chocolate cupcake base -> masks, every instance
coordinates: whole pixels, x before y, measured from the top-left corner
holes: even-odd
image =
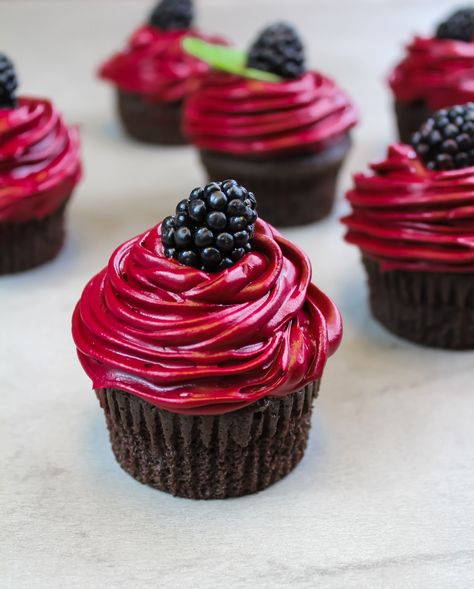
[[[349,136],[345,137],[320,153],[296,156],[284,159],[264,160],[251,160],[216,152],[202,150],[200,154],[202,162],[207,171],[209,178],[213,180],[222,180],[233,178],[250,190],[257,196],[259,216],[272,225],[281,227],[307,224],[324,218],[331,212],[335,197],[336,185],[339,171],[351,144]]]
[[[311,421],[313,399],[317,396],[319,385],[318,381],[308,385],[302,390],[283,397],[271,397],[260,400],[238,411],[216,416],[200,415],[182,415],[160,409],[131,394],[114,389],[100,389],[96,391],[105,415],[113,452],[121,467],[138,481],[176,496],[195,499],[221,499],[256,493],[283,478],[300,462],[306,447]]]
[[[119,116],[125,130],[129,136],[139,141],[153,144],[170,146],[188,144],[181,130],[182,114],[182,101],[168,103],[164,102],[150,103],[144,100],[141,95],[119,91],[117,91],[117,108]]]
[[[413,342],[427,346],[440,348],[461,350],[474,349],[474,281],[471,273],[441,273],[398,270],[382,271],[378,262],[366,257],[363,261],[367,271],[370,294],[370,304],[372,312],[376,319],[395,334]]]
[[[425,101],[419,100],[420,101],[406,102],[395,101],[395,109],[398,131],[400,139],[403,143],[409,144],[412,136],[433,113],[426,105]]]
[[[55,212],[41,219],[33,219],[23,222],[0,222],[0,275],[21,272],[35,267],[53,259],[59,253],[64,241],[64,216],[67,200]]]

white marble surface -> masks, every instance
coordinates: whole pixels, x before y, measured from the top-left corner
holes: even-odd
[[[52,95],[69,120],[81,124],[87,174],[70,210],[68,242],[61,256],[53,263],[24,275],[0,278],[0,387],[2,407],[0,422],[0,587],[5,588],[82,588],[110,587],[145,588],[302,588],[471,589],[474,585],[474,438],[474,354],[425,350],[392,337],[369,318],[363,275],[356,251],[342,242],[338,216],[345,210],[342,200],[332,218],[324,223],[286,233],[311,255],[316,282],[336,299],[345,317],[345,342],[329,364],[315,414],[310,445],[301,466],[283,481],[259,495],[228,501],[196,502],[178,499],[142,486],[121,471],[112,456],[99,406],[77,361],[69,330],[70,314],[86,280],[104,264],[115,245],[156,222],[203,177],[191,149],[160,150],[125,141],[113,121],[110,90],[93,79],[93,68],[119,44],[148,6],[142,1],[12,1],[0,3],[0,47],[16,58],[24,92]],[[401,44],[414,30],[427,31],[447,8],[447,1],[305,0],[201,0],[201,24],[244,43],[271,17],[289,18],[301,26],[311,51],[312,63],[335,76],[359,102],[363,117],[340,189],[348,185],[350,172],[363,167],[367,160],[381,155],[393,132],[383,77],[399,54]]]

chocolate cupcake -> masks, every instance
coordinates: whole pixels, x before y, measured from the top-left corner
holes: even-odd
[[[79,358],[94,387],[105,415],[113,451],[120,465],[138,481],[178,496],[200,499],[224,498],[258,492],[287,475],[301,459],[307,444],[312,408],[327,357],[336,350],[341,336],[341,320],[335,305],[311,283],[311,267],[306,255],[262,220],[257,220],[254,196],[233,180],[194,189],[189,197],[178,204],[175,215],[116,249],[107,267],[88,283],[75,310],[72,325]]]
[[[456,11],[437,27],[434,37],[416,37],[407,47],[407,53],[401,63],[396,66],[389,79],[389,83],[395,98],[395,110],[400,139],[404,142],[409,142],[412,135],[435,110],[469,102],[474,100],[474,7]]]
[[[49,100],[38,98],[16,96],[17,80],[13,63],[4,55],[0,53],[0,274],[20,272],[39,265],[55,257],[61,248],[64,238],[64,216],[66,205],[81,174],[78,131],[74,128],[68,128]]]
[[[220,38],[207,36],[192,28],[194,12],[191,0],[161,0],[151,14],[147,23],[134,32],[125,49],[106,61],[99,70],[100,77],[116,86],[116,97],[118,114],[124,128],[130,137],[146,143],[165,145],[181,145],[187,143],[181,130],[183,100],[195,87],[197,82],[208,70],[207,65],[182,51],[182,40],[187,36],[208,40],[218,43],[223,42]]]
[[[372,174],[355,175],[355,187],[346,195],[354,211],[342,221],[348,226],[346,239],[360,248],[368,276],[370,303],[374,316],[391,331],[409,340],[428,346],[456,349],[474,349],[474,103],[436,112],[413,137],[413,145],[392,145],[385,160],[371,166]]]
[[[278,24],[269,27],[262,32],[247,54],[241,52],[240,67],[235,67],[239,60],[235,50],[223,48],[212,49],[201,44],[185,44],[186,48],[210,61],[217,69],[204,79],[198,90],[190,96],[185,109],[185,131],[191,142],[199,148],[202,162],[210,177],[218,178],[235,177],[259,196],[259,214],[273,225],[282,226],[298,225],[315,221],[328,215],[333,205],[338,174],[350,146],[349,130],[356,124],[357,114],[348,96],[330,79],[320,73],[306,70],[303,46],[297,34],[288,24]]]

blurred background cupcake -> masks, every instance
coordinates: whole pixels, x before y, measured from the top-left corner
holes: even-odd
[[[309,223],[325,217],[330,213],[334,200],[338,173],[350,146],[349,130],[357,123],[357,113],[349,97],[331,79],[320,73],[307,70],[303,45],[296,31],[289,24],[279,23],[270,26],[262,31],[247,53],[233,49],[209,47],[201,43],[186,43],[185,47],[214,66],[215,70],[204,78],[201,84],[188,100],[185,113],[185,131],[190,141],[199,149],[202,162],[210,177],[221,179],[234,177],[258,194],[260,215],[273,225],[288,226]]]
[[[14,65],[6,55],[0,53],[0,274],[12,273],[26,270],[48,261],[55,257],[61,248],[64,240],[64,214],[69,199],[81,176],[78,130],[73,127],[67,127],[53,105],[48,99],[16,95],[17,79]]]
[[[391,331],[409,340],[428,346],[457,349],[474,349],[474,103],[437,111],[413,136],[412,145],[396,144],[389,148],[386,159],[371,166],[372,173],[355,175],[353,188],[347,195],[353,212],[343,220],[348,229],[346,240],[360,248],[368,277],[371,309],[375,317]]]
[[[438,25],[435,35],[431,37],[416,36],[407,47],[406,54],[402,61],[396,66],[389,79],[389,83],[395,99],[395,111],[400,139],[404,142],[409,142],[411,136],[430,115],[436,110],[458,104],[474,101],[474,6],[456,11]]]
[[[100,67],[98,76],[116,86],[118,115],[126,132],[133,138],[148,143],[167,145],[179,145],[187,143],[181,131],[182,109],[183,101],[188,94],[194,90],[197,82],[208,70],[207,65],[185,53],[180,45],[185,35],[220,43],[224,42],[221,38],[204,34],[193,27],[194,9],[192,0],[161,0],[151,13],[147,22],[136,30],[130,38],[125,49],[115,54]]]

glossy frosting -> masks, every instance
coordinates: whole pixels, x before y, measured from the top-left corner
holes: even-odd
[[[218,72],[214,72],[208,76],[188,101],[185,116],[185,132],[193,143],[203,149],[241,155],[254,156],[277,153],[298,152],[316,152],[345,135],[357,122],[357,113],[348,96],[330,79],[318,73],[309,72],[299,79],[275,83],[259,81]]]
[[[42,218],[55,211],[64,200],[68,198],[80,177],[81,171],[79,155],[79,139],[77,130],[66,126],[61,117],[48,100],[33,98],[21,97],[16,108],[0,108],[0,221],[24,221],[34,218]]]
[[[389,83],[398,101],[409,101],[424,100],[430,109],[434,110],[467,102],[474,100],[474,42],[469,43],[444,39],[416,37],[407,47],[407,55],[391,74]]]
[[[354,178],[354,188],[346,195],[354,211],[342,221],[349,227],[346,239],[360,248],[364,254],[379,261],[384,269],[408,269],[439,272],[474,272],[474,167],[450,171],[431,171],[426,168],[409,145],[398,144],[390,147],[386,160],[371,166],[373,174],[357,174]]]
[[[203,62],[185,53],[182,47],[182,41],[185,36],[190,36],[216,43],[225,43],[222,39],[204,35],[193,29],[185,30],[162,31],[150,26],[142,26],[130,38],[126,48],[113,56],[103,64],[99,70],[100,77],[111,82],[123,91],[140,94],[145,99],[151,102],[169,102],[180,101],[190,92],[194,90],[199,79],[209,71],[209,66]]]
[[[231,268],[217,274],[208,274],[164,257],[158,226],[120,246],[112,256],[107,267],[91,280],[84,291],[73,316],[73,335],[81,362],[95,388],[112,387],[137,395],[152,404],[181,413],[212,414],[236,410],[267,395],[284,395],[298,390],[321,376],[327,358],[338,346],[342,332],[340,316],[334,304],[310,282],[311,268],[308,259],[298,248],[261,220],[257,223],[253,250]]]

